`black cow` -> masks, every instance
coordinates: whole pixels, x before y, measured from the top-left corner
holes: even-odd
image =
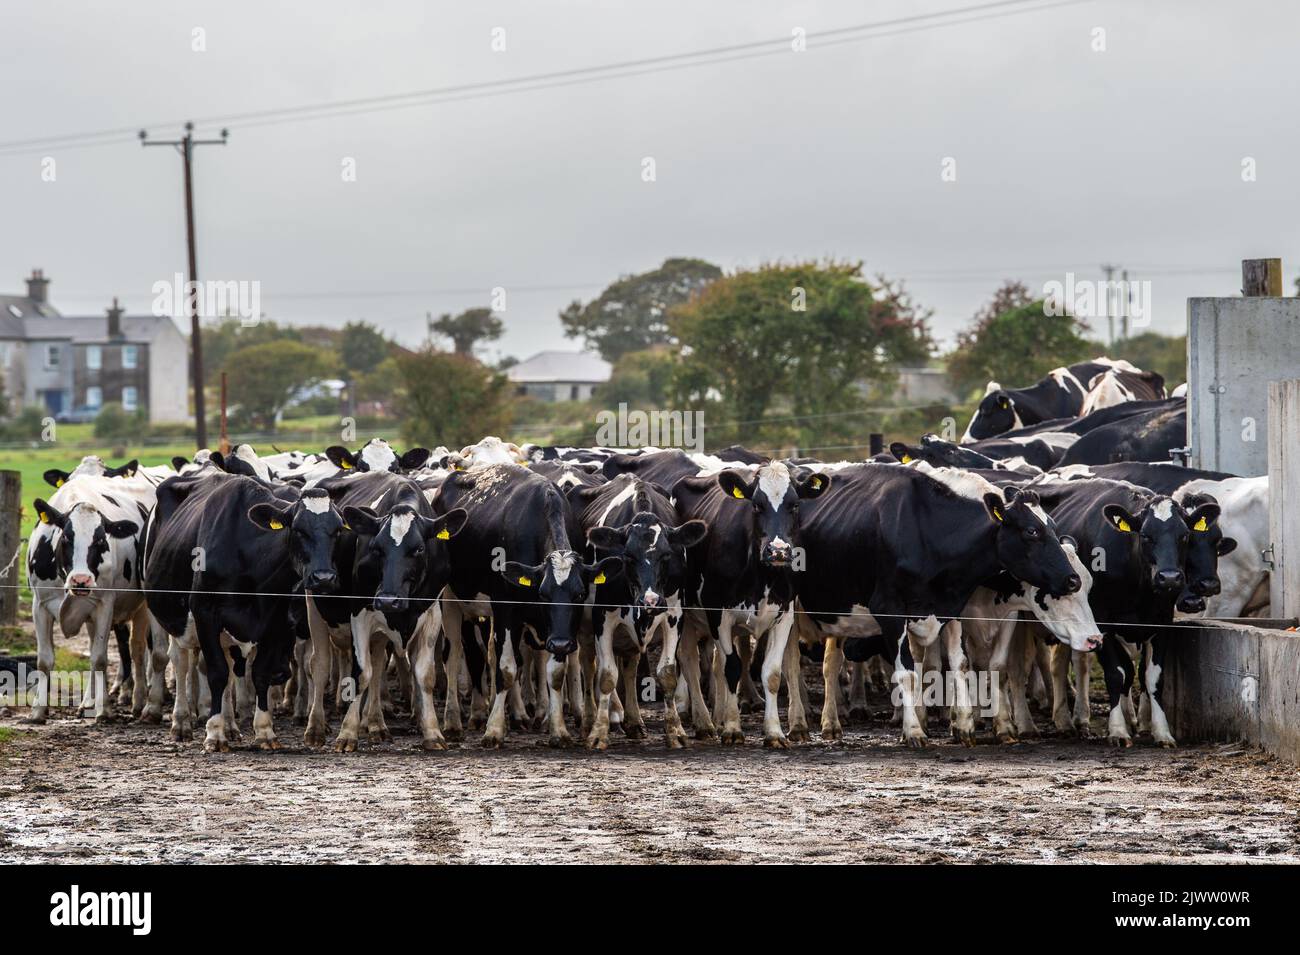
[[[1154,410],[1172,407],[1185,407],[1185,398],[1172,398],[1163,400],[1132,401],[1096,410],[1081,416],[1052,419],[1003,433],[999,437],[1005,439],[1034,436],[1045,433],[1056,433],[1080,435],[1131,416]]]
[[[1098,359],[1055,369],[1034,385],[1017,389],[1004,389],[998,382],[990,382],[982,399],[962,439],[963,443],[990,438],[1012,430],[1048,420],[1079,415],[1088,396],[1090,383],[1098,376],[1119,366],[1136,371],[1126,364],[1120,365],[1108,359]]]
[[[797,570],[803,570],[800,511],[802,503],[819,497],[831,483],[830,475],[792,468],[778,461],[750,469],[729,469],[712,476],[685,476],[673,484],[671,495],[682,518],[703,520],[709,527],[705,539],[689,551],[687,594],[694,607],[688,614],[690,625],[681,642],[697,737],[713,735],[715,723],[720,722],[722,744],[743,743],[737,695],[742,666],[735,628],[749,629],[755,645],[766,634],[767,644],[761,673],[765,692],[764,745],[784,748],[790,744],[780,725],[777,700],[784,659],[795,648],[788,640],[794,620]],[[712,723],[705,711],[699,684],[698,641],[702,633],[717,641],[714,665],[715,712]],[[797,666],[797,651],[792,653],[790,678]]]
[[[942,633],[951,668],[964,678],[969,666],[963,652],[960,617],[979,586],[994,586],[1004,573],[1054,597],[1077,593],[1083,585],[1064,550],[1056,529],[1031,490],[1001,489],[967,471],[869,463],[836,472],[834,490],[809,507],[802,528],[808,566],[799,583],[802,610],[823,634],[844,636],[844,657],[863,661],[883,649],[891,656],[902,696],[903,740],[910,746],[925,746],[927,738],[916,712],[922,675],[909,635],[922,647],[929,647]],[[964,679],[957,679],[952,726],[966,744],[974,741],[974,721]],[[864,637],[876,629],[880,638]]]
[[[1088,432],[1070,447],[1061,458],[1058,467],[1078,464],[1096,465],[1127,461],[1150,462],[1168,462],[1172,448],[1185,446],[1187,442],[1187,418],[1185,401],[1174,399],[1149,411],[1126,417]]]
[[[1012,442],[979,442],[968,445],[960,445],[945,441],[932,434],[922,435],[921,445],[909,445],[902,442],[893,442],[890,446],[890,454],[904,465],[919,460],[936,467],[954,467],[970,469],[996,469],[1010,471],[1018,477],[1027,478],[1041,473],[1044,468],[1028,461],[1008,461],[997,455],[989,454],[985,446],[991,444],[1008,445]]]
[[[412,448],[399,456],[385,440],[376,438],[371,440],[354,454],[341,446],[330,446],[324,453],[330,462],[343,471],[388,471],[396,473],[407,473],[423,466],[428,462],[432,452],[426,448]]]
[[[1160,745],[1174,745],[1161,706],[1160,680],[1169,625],[1185,585],[1188,548],[1194,527],[1214,525],[1220,513],[1218,504],[1202,503],[1189,513],[1171,498],[1125,482],[1092,479],[1037,486],[1042,504],[1060,528],[1079,542],[1079,553],[1094,575],[1089,601],[1105,637],[1099,656],[1104,671],[1110,705],[1108,735],[1113,745],[1130,746],[1132,661],[1122,643],[1151,643],[1151,660],[1146,669],[1146,689],[1150,698],[1152,733]]]
[[[444,627],[451,638],[448,668],[449,680],[460,672],[461,650],[465,653],[474,683],[480,683],[485,657],[473,639],[457,641],[465,617],[491,618],[485,650],[488,659],[495,659],[495,694],[482,745],[499,748],[507,732],[506,697],[515,681],[525,636],[533,647],[551,654],[546,667],[551,719],[551,745],[569,743],[563,728],[563,686],[565,658],[576,649],[578,628],[591,586],[622,572],[623,560],[614,556],[586,565],[573,545],[570,508],[560,490],[542,476],[518,465],[503,464],[452,475],[444,482],[433,505],[440,515],[462,506],[469,514],[461,533],[450,541],[452,572],[443,603]],[[446,724],[450,728],[461,728],[459,694],[448,692]]]
[[[686,740],[674,698],[677,682],[677,651],[683,614],[687,550],[702,541],[707,529],[703,521],[678,522],[677,513],[663,489],[630,475],[623,475],[603,486],[577,491],[572,502],[582,508],[580,519],[585,535],[599,560],[613,555],[623,560],[624,572],[596,586],[592,617],[596,662],[595,673],[584,673],[588,680],[587,702],[591,726],[587,747],[604,750],[608,745],[611,700],[620,670],[623,678],[624,731],[631,739],[645,736],[639,713],[636,677],[639,660],[657,634],[662,632],[662,651],[656,673],[663,693],[666,743],[669,748],[682,748]],[[588,658],[584,647],[584,665]]]
[[[528,465],[529,469],[548,479],[568,497],[575,489],[596,487],[604,484],[608,480],[601,471],[601,462],[597,461],[582,462],[556,458],[537,461]]]
[[[146,543],[145,587],[150,612],[159,626],[173,638],[173,660],[178,678],[172,733],[178,739],[189,738],[189,704],[183,676],[189,672],[191,652],[202,649],[212,702],[204,747],[209,752],[229,750],[222,704],[229,670],[222,642],[223,629],[239,644],[258,649],[251,668],[256,693],[255,738],[263,749],[278,749],[267,697],[270,686],[287,681],[295,634],[303,608],[299,593],[331,594],[338,582],[334,554],[344,530],[342,517],[323,490],[300,492],[290,486],[273,492],[250,477],[213,474],[186,488],[181,504],[167,507],[169,518],[152,523]],[[159,502],[169,496],[169,486],[187,478],[172,478],[158,487]],[[164,633],[155,629],[153,639],[164,639]]]

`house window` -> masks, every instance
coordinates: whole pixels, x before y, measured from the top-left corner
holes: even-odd
[[[45,352],[45,369],[57,369],[60,365],[60,347],[56,344],[46,345]]]
[[[96,345],[91,345],[86,347],[86,367],[90,370],[99,370],[102,366],[102,351],[100,346]]]
[[[125,369],[134,369],[137,367],[138,355],[138,350],[136,345],[124,345],[122,349],[122,367]]]
[[[102,407],[102,388],[96,386],[92,387],[88,387],[86,391],[86,406],[91,409],[98,409]]]
[[[124,410],[129,411],[133,411],[137,410],[138,404],[138,399],[137,388],[133,386],[127,386],[122,389],[121,403]]]

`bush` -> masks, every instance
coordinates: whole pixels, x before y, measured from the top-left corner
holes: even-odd
[[[96,438],[108,441],[124,441],[136,439],[147,429],[147,416],[142,412],[131,413],[126,411],[119,403],[111,402],[102,407],[94,422],[93,434]]]

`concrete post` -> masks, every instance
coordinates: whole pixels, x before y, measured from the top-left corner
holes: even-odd
[[[6,470],[0,472],[0,625],[15,625],[17,621],[20,579],[24,569],[17,556],[21,540],[21,475],[18,471]]]
[[[1300,617],[1300,378],[1270,382],[1268,397],[1268,438],[1270,509],[1270,539],[1273,552],[1270,579],[1270,615],[1276,617]]]

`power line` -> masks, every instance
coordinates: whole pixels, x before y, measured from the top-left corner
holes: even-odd
[[[206,117],[195,121],[197,126],[240,124],[246,127],[293,122],[509,94],[741,60],[790,52],[790,37],[771,39],[530,75],[274,109],[238,112]],[[1093,0],[1056,0],[1047,4],[1037,0],[997,0],[987,3],[848,26],[808,34],[808,39],[818,41],[812,48],[822,48],[877,38],[971,23],[1089,2]],[[113,144],[135,133],[138,126],[0,142],[0,156],[42,151],[53,147],[74,148]],[[149,125],[166,125],[177,120]]]

